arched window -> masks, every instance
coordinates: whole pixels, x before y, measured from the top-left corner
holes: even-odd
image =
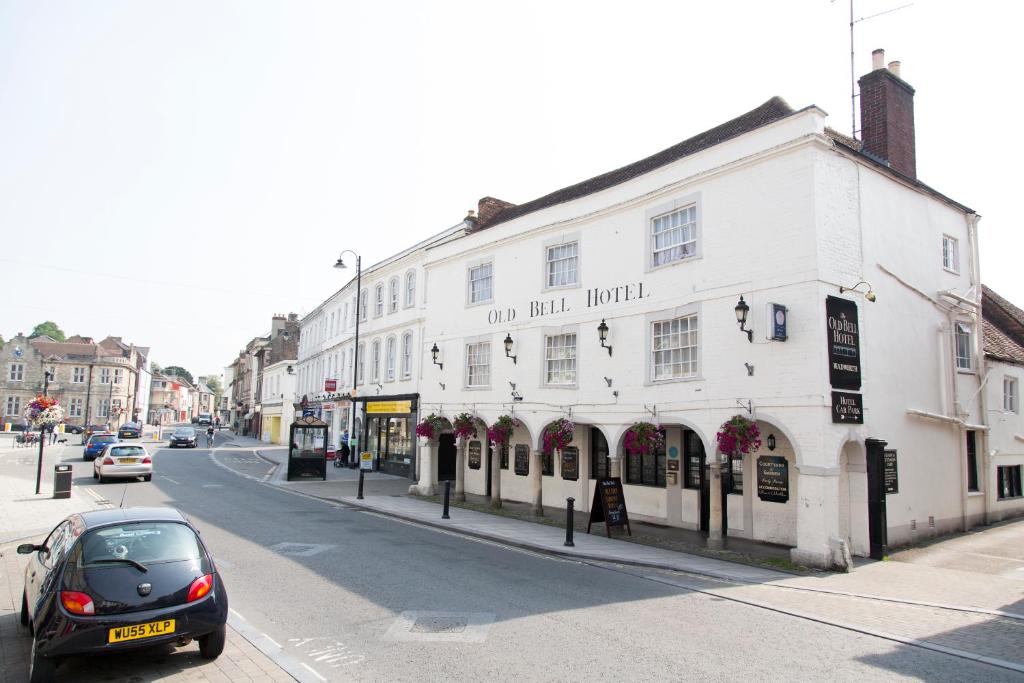
[[[392,381],[395,379],[396,369],[396,340],[394,336],[389,336],[386,341],[385,357],[386,361],[386,381]]]
[[[412,338],[413,336],[411,331],[408,331],[403,334],[402,341],[402,375],[403,379],[407,379],[411,376],[412,368]]]
[[[360,312],[359,316],[361,322],[365,322],[367,320],[368,312],[368,290],[363,289],[361,293],[361,299],[359,303]]]
[[[374,315],[377,317],[382,316],[384,311],[384,285],[381,283],[376,285],[375,292],[375,298]]]
[[[365,380],[365,343],[361,343],[358,345],[357,356],[357,381],[359,384],[363,384]]]
[[[415,271],[409,271],[405,277],[405,301],[404,306],[407,308],[415,306],[415,298],[416,276]]]
[[[380,364],[381,344],[379,339],[373,341],[372,345],[371,368],[371,373],[372,381],[379,382],[380,378]]]
[[[399,282],[398,278],[392,278],[389,283],[389,313],[393,313],[397,312],[399,304]]]

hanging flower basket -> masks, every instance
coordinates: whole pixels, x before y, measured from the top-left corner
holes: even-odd
[[[636,422],[626,431],[624,442],[624,450],[631,455],[646,455],[658,452],[663,448],[664,440],[662,433],[654,424],[647,422]]]
[[[432,413],[417,424],[415,431],[418,436],[430,439],[434,439],[438,437],[443,430],[451,428],[451,424],[446,417],[436,415]]]
[[[487,435],[488,439],[497,447],[502,447],[507,445],[514,429],[521,424],[519,420],[507,415],[502,415],[488,428]]]
[[[453,430],[455,438],[466,440],[477,437],[478,433],[475,419],[469,413],[463,413],[456,416],[452,423]]]
[[[56,399],[40,395],[30,402],[25,412],[25,416],[31,423],[33,427],[38,427],[54,425],[60,422],[64,419],[64,414],[63,410]]]
[[[561,451],[573,441],[575,425],[572,421],[565,418],[560,418],[544,428],[543,435],[543,451],[545,455],[549,455],[555,450]]]
[[[734,456],[751,453],[761,447],[760,433],[756,424],[743,416],[736,415],[724,423],[716,435],[719,451],[728,456]]]

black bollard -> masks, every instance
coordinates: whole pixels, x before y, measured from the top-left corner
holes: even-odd
[[[573,519],[574,509],[574,498],[571,497],[567,498],[566,521],[566,539],[564,545],[567,546],[574,547],[573,535],[574,529],[574,523]]]
[[[442,519],[450,519],[449,512],[449,507],[451,480],[445,480],[445,488],[443,504],[443,510]]]
[[[359,478],[357,496],[358,501],[363,499],[363,497],[364,470],[360,469],[359,472]]]

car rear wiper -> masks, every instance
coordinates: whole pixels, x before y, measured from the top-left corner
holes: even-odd
[[[105,559],[95,560],[89,564],[121,563],[128,563],[143,572],[148,572],[148,567],[147,567],[138,561],[126,558],[114,558],[110,559]]]

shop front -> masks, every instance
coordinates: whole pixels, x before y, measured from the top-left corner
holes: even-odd
[[[416,444],[415,430],[418,394],[411,395],[358,399],[364,403],[365,415],[362,425],[364,431],[361,437],[362,448],[372,453],[374,457],[375,469],[390,474],[411,478],[415,478]]]

